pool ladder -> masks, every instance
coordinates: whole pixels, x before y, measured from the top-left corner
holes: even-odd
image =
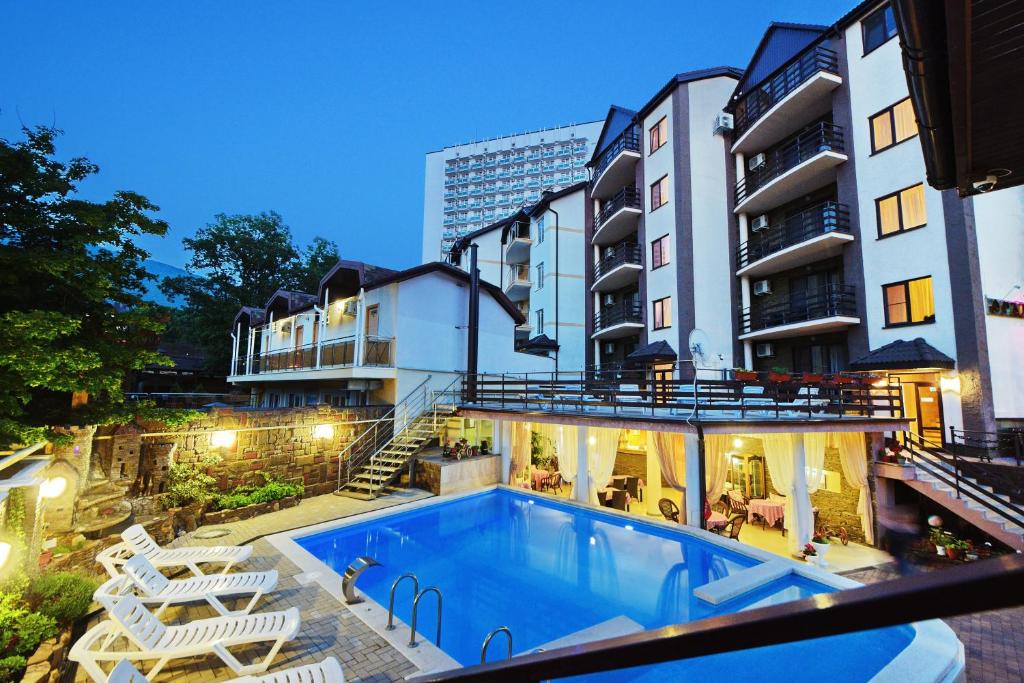
[[[390,590],[389,599],[388,621],[385,629],[390,631],[396,628],[393,622],[395,594],[397,588],[404,579],[412,579],[414,592],[409,644],[407,646],[411,648],[417,647],[416,635],[418,616],[418,609],[421,598],[428,593],[434,593],[437,597],[437,628],[435,643],[439,648],[441,639],[442,593],[437,586],[429,586],[420,591],[418,579],[414,573],[405,573],[395,580]]]
[[[488,647],[492,639],[499,633],[504,633],[507,637],[507,659],[511,659],[512,657],[513,642],[511,630],[505,626],[501,626],[491,631],[484,640],[481,651],[481,657],[480,664],[486,664],[486,655]]]

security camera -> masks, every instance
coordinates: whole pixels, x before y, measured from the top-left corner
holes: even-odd
[[[973,184],[973,188],[977,191],[982,193],[990,191],[995,187],[998,179],[996,175],[987,175],[983,180],[975,181]]]

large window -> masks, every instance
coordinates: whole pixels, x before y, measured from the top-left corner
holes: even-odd
[[[871,14],[862,21],[862,30],[865,55],[876,49],[896,35],[896,28],[892,6],[888,3]]]
[[[536,331],[538,335],[543,334],[544,330],[544,313],[543,309],[539,309],[535,311],[536,327]]]
[[[935,321],[935,316],[932,281],[931,276],[884,285],[883,290],[886,327],[931,323]]]
[[[649,154],[653,153],[667,142],[668,130],[667,117],[662,117],[654,126],[649,129]]]
[[[537,278],[537,285],[536,289],[539,290],[543,289],[544,285],[544,266],[543,262],[537,264],[536,268]]]
[[[537,237],[537,244],[543,243],[545,234],[545,216],[541,215],[536,221]]]
[[[669,249],[669,236],[666,235],[657,239],[652,242],[652,247],[651,264],[652,270],[668,264],[670,260]]]
[[[923,184],[917,184],[880,198],[876,200],[876,208],[879,238],[885,237],[916,228],[923,227],[927,221],[924,188]]]
[[[671,297],[667,297],[653,301],[653,324],[654,329],[663,329],[671,326]]]
[[[888,148],[917,135],[918,131],[916,120],[911,101],[907,98],[871,117],[870,120],[872,147],[872,152],[876,153]]]
[[[668,203],[668,177],[665,175],[650,185],[650,211],[653,211]]]

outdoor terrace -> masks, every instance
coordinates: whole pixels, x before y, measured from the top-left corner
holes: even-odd
[[[314,344],[309,344],[287,349],[259,352],[240,357],[235,364],[233,375],[260,375],[332,368],[374,367],[379,368],[389,368],[395,366],[393,353],[394,339],[389,337],[369,336],[362,337],[361,350],[357,353],[357,337],[353,335],[337,339],[330,339]]]

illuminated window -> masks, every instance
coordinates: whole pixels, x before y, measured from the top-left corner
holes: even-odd
[[[927,221],[924,188],[923,184],[918,184],[876,200],[876,207],[879,237],[884,237],[924,226]]]
[[[668,203],[668,178],[667,174],[650,185],[650,211],[653,211]]]
[[[654,329],[663,329],[671,326],[671,296],[653,301],[653,315]]]
[[[668,132],[667,121],[667,117],[662,117],[654,126],[649,129],[649,153],[653,153],[667,142]]]
[[[894,17],[893,9],[889,3],[867,16],[862,22],[862,31],[865,55],[876,49],[895,36],[897,32]]]
[[[932,282],[932,278],[929,276],[921,278],[884,285],[883,290],[885,309],[886,327],[930,323],[935,321],[935,314]]]
[[[912,137],[916,136],[918,132],[916,120],[910,98],[908,98],[870,117],[872,152],[879,152]]]
[[[666,235],[652,242],[652,247],[651,266],[652,270],[668,264],[670,260],[669,249],[669,236]]]

